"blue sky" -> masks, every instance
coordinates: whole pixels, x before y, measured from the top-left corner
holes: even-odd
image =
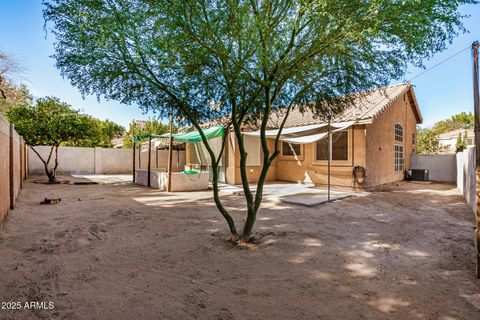
[[[109,119],[125,126],[133,119],[151,118],[152,114],[146,115],[136,106],[127,106],[114,101],[97,101],[96,97],[90,96],[83,98],[75,87],[71,85],[67,79],[63,79],[54,65],[54,59],[50,58],[53,53],[53,37],[48,33],[46,39],[43,27],[42,7],[40,0],[0,0],[0,49],[17,58],[24,66],[26,70],[23,79],[35,97],[55,96],[77,108],[83,109],[85,112],[101,119]],[[459,55],[413,80],[417,97],[424,119],[424,125],[431,125],[437,121],[463,111],[473,111],[472,71],[471,50],[467,50]],[[474,40],[480,40],[480,5],[475,6],[470,5],[461,7],[461,13],[472,15],[464,21],[464,25],[470,33],[459,35],[447,49],[424,63],[427,69],[471,45]],[[422,69],[410,68],[404,79],[409,79],[423,71]]]

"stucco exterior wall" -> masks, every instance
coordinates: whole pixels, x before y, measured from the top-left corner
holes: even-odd
[[[454,155],[456,158],[456,173],[457,187],[462,193],[466,202],[471,208],[474,213],[475,213],[477,209],[476,196],[476,171],[475,167],[476,163],[476,151],[475,147],[470,147],[465,150]]]
[[[301,183],[313,183],[318,186],[325,186],[328,182],[328,165],[326,161],[315,161],[315,143],[307,144],[301,146],[302,153],[299,158],[279,156],[276,166],[276,179],[280,181],[296,182]],[[365,166],[366,159],[365,148],[365,125],[358,125],[348,129],[349,133],[349,152],[348,161],[332,161],[331,168],[331,185],[341,187],[353,187],[353,181],[352,174],[354,166]]]
[[[417,117],[414,110],[414,98],[408,90],[396,100],[368,124],[355,125],[349,129],[349,153],[347,161],[332,161],[331,168],[331,184],[335,187],[343,187],[350,188],[355,187],[366,188],[404,179],[404,170],[409,168],[411,156],[415,151],[415,145],[413,139],[413,133],[416,137]],[[272,164],[267,175],[267,181],[282,181],[302,183],[312,183],[318,186],[325,186],[328,182],[328,168],[327,161],[315,161],[316,143],[301,145],[301,157],[285,157],[280,155]],[[240,165],[240,156],[235,136],[231,132],[226,150],[226,181],[230,184],[241,184]],[[395,172],[395,144],[402,144],[404,165],[402,170]],[[261,170],[261,165],[247,167],[247,174],[249,183],[257,183]],[[366,178],[362,184],[358,184],[353,177],[353,168],[356,166],[364,167],[366,171]],[[395,124],[400,124],[403,129],[403,142],[395,142]],[[274,139],[269,139],[269,148],[273,151]],[[187,146],[187,157],[189,152]]]
[[[417,120],[407,95],[407,93],[392,103],[393,104],[384,111],[370,124],[366,125],[366,163],[367,187],[379,185],[401,180],[405,177],[403,171],[395,172],[395,145],[399,142],[395,142],[394,131],[395,124],[398,123],[402,125],[404,134],[402,144],[404,148],[404,169],[408,169],[410,165],[411,154],[415,147],[412,143],[412,134],[416,132]]]
[[[173,192],[198,191],[203,190],[207,190],[209,186],[209,172],[201,172],[197,174],[186,174],[182,172],[172,172],[172,182],[171,186]],[[150,186],[164,192],[167,188],[168,182],[168,173],[164,171],[154,171],[156,170],[150,172]],[[135,171],[135,182],[140,185],[148,186],[148,171],[143,169]]]
[[[226,179],[227,183],[232,184],[242,184],[240,166],[240,154],[238,150],[238,144],[234,135],[228,140],[227,151],[228,149],[227,162],[228,164],[226,174],[227,172]],[[263,153],[260,148],[260,165],[252,165],[246,167],[247,171],[248,183],[257,183],[261,172],[263,163]],[[277,180],[276,177],[276,165],[277,159],[272,164],[267,174],[266,181],[268,182]],[[269,138],[268,143],[268,147],[272,153],[274,149],[274,140]]]
[[[151,150],[151,169],[162,169],[166,171],[168,167],[168,150]],[[186,151],[177,150],[173,150],[172,155],[172,172],[182,171],[185,169],[186,159]],[[148,169],[148,149],[142,150],[140,156],[137,148],[136,153],[136,168],[144,169]],[[131,172],[132,162],[132,157],[131,150],[125,150],[130,151],[128,155],[124,155],[126,156],[125,162],[129,163],[130,169]],[[120,149],[108,149],[111,153],[115,154],[115,150],[122,150]],[[121,155],[117,155],[117,157],[124,157]],[[127,157],[129,160],[127,161]]]
[[[57,170],[59,173],[78,174],[126,174],[132,172],[133,150],[129,149],[97,148],[69,147],[59,147],[59,165]],[[151,154],[151,168],[167,168],[168,158],[168,150],[153,150]],[[35,153],[30,149],[28,155],[30,173],[44,174],[44,165]],[[178,171],[183,171],[185,166],[185,151],[173,151],[173,170],[176,171],[178,164]],[[142,150],[140,155],[137,148],[136,153],[136,168],[147,169],[148,161],[148,150]],[[45,160],[48,156],[50,150],[50,146],[35,146],[35,150],[41,154]],[[53,167],[54,164],[52,159],[49,167]]]
[[[457,178],[457,156],[454,154],[412,154],[412,157],[409,169],[429,169],[429,179],[433,181],[448,182],[456,182]]]

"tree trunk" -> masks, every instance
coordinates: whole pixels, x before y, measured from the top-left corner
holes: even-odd
[[[58,166],[58,147],[60,146],[56,145],[55,148],[55,163],[54,167],[52,171],[52,175],[53,177],[51,178],[54,180],[49,182],[55,182],[56,180],[56,173]]]
[[[33,146],[30,146],[30,147],[43,163],[45,172],[48,178],[48,183],[52,183],[56,181],[56,171],[58,164],[58,146],[52,146],[48,157],[45,161],[42,157]],[[55,148],[56,152],[55,159],[55,165],[53,169],[54,170],[49,170],[49,168],[48,168],[54,148]]]
[[[247,198],[247,216],[241,237],[243,240],[248,241],[250,237],[254,225],[256,220],[256,216],[263,199],[263,189],[269,167],[276,155],[276,151],[270,158],[270,153],[266,136],[267,123],[270,115],[271,105],[270,88],[265,86],[265,110],[261,125],[260,137],[263,156],[263,166],[257,184],[257,188],[255,192],[255,199],[252,199],[251,194]],[[247,155],[243,148],[243,153],[245,153],[244,160],[242,154],[242,148],[239,148],[241,153],[241,160],[240,169],[245,171],[245,175],[242,175],[242,182],[248,186],[248,180],[246,176],[246,157]]]

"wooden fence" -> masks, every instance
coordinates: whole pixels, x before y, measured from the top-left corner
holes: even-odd
[[[22,137],[17,134],[12,124],[7,121],[4,117],[0,115],[0,227],[10,210],[14,209],[17,196],[19,195],[20,191],[24,186],[27,175],[27,167],[26,146]]]

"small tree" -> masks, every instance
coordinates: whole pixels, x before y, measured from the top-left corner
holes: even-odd
[[[76,110],[72,109],[68,104],[62,102],[57,98],[51,97],[37,99],[34,106],[18,106],[11,109],[7,112],[7,117],[14,125],[16,130],[25,140],[25,141],[37,155],[43,163],[48,180],[51,184],[56,181],[56,172],[58,165],[58,148],[62,143],[69,142],[73,142],[90,137],[94,129],[91,116],[81,114]],[[50,151],[46,159],[34,148],[41,145],[46,146],[50,146]],[[55,164],[51,168],[50,163],[53,158]]]
[[[460,132],[457,137],[455,146],[456,148],[456,152],[459,153],[457,152],[462,152],[465,148],[464,144],[463,143],[462,135]]]

